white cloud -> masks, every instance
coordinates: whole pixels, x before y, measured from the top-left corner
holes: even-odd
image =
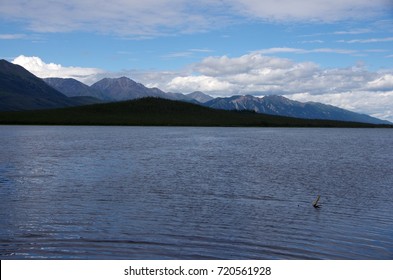
[[[266,20],[280,21],[321,21],[328,22],[349,19],[358,19],[375,16],[380,13],[385,12],[390,9],[392,5],[390,0],[376,0],[372,1],[366,0],[332,0],[328,1],[324,0],[300,0],[296,1],[290,0],[266,0],[262,1],[258,0],[232,0],[232,2],[238,10],[249,16]]]
[[[382,76],[381,76],[374,80],[367,83],[367,87],[369,90],[384,91],[393,91],[393,74],[386,74]]]
[[[206,49],[206,48],[204,49],[190,49],[189,51],[197,53],[209,53],[214,52],[214,51],[210,49]]]
[[[286,22],[291,21],[310,21],[323,22],[365,18],[377,15],[381,12],[386,13],[391,7],[391,0],[329,0],[279,0],[236,0],[216,1],[202,0],[198,1],[180,0],[108,0],[59,0],[55,1],[39,0],[30,1],[20,0],[1,0],[0,5],[0,16],[5,19],[17,20],[26,23],[29,29],[38,32],[55,32],[86,31],[113,34],[124,36],[138,36],[143,38],[151,36],[166,35],[171,35],[175,33],[194,33],[213,29],[244,20],[254,20]]]
[[[73,78],[88,84],[96,80],[96,76],[100,74],[104,73],[104,71],[100,69],[94,68],[72,67],[66,67],[59,64],[51,63],[46,63],[38,57],[29,57],[22,55],[20,55],[11,62],[17,64],[23,67],[35,75],[41,78],[53,77],[66,78]]]
[[[362,39],[344,40],[340,40],[337,42],[351,43],[349,44],[358,43],[376,43],[385,42],[389,42],[393,41],[393,37],[387,37],[383,38],[376,38]]]
[[[195,75],[197,73],[201,76],[214,78],[216,82],[232,85],[226,88],[226,91],[222,91],[220,95],[230,95],[242,93],[253,93],[258,92],[264,94],[290,94],[302,92],[308,92],[312,94],[323,94],[331,92],[339,92],[354,89],[364,88],[368,82],[376,78],[376,74],[365,70],[361,67],[324,69],[312,62],[308,62],[296,63],[288,59],[268,56],[255,52],[243,56],[231,58],[226,56],[216,57],[208,57],[204,59],[199,63],[193,65],[192,69],[194,73],[187,75],[183,75],[182,80],[186,80],[185,77],[191,77],[195,84]],[[203,89],[202,83],[197,89],[204,91],[210,91],[210,87]],[[171,84],[170,89],[174,90],[175,84]],[[214,88],[214,93],[218,90]],[[168,85],[163,85],[164,88]]]
[[[174,52],[167,54],[161,56],[161,58],[167,59],[183,57],[191,57],[193,53],[189,51],[184,51],[180,52]]]
[[[315,43],[321,44],[325,42],[322,40],[303,40],[305,41],[301,41],[301,43],[306,44],[317,44]]]
[[[241,56],[240,57],[230,58],[226,56],[216,57],[208,57],[202,60],[202,62],[195,65],[194,66],[195,71],[205,75],[214,76],[227,76],[246,73],[259,72],[260,70],[273,68],[276,69],[286,69],[292,65],[291,61],[287,59],[263,56],[259,54],[255,53],[250,54]]]
[[[332,34],[339,35],[352,35],[363,34],[372,32],[372,30],[368,28],[361,28],[359,29],[355,29],[343,31],[337,31]]]
[[[203,90],[207,92],[223,92],[231,90],[233,86],[230,82],[221,80],[214,77],[211,77],[202,75],[200,76],[176,77],[167,83],[166,89],[170,91],[181,92],[186,92],[201,91]]]
[[[227,18],[222,10],[222,4],[214,1],[205,0],[194,2],[183,0],[114,0],[110,1],[104,0],[59,0],[55,1],[39,0],[30,1],[20,0],[2,0],[0,4],[0,17],[22,20],[27,23],[29,29],[38,32],[59,32],[84,31],[114,34],[125,36],[136,36],[145,37],[163,35],[171,35],[175,33],[186,33],[199,32],[226,24]],[[207,10],[210,14],[206,15]]]
[[[26,38],[26,35],[24,34],[0,34],[0,40],[14,40]]]
[[[184,57],[192,57],[196,55],[204,54],[208,53],[213,52],[212,50],[208,49],[189,49],[185,51],[174,52],[163,55],[161,57],[165,59],[175,58]]]
[[[266,54],[290,53],[299,54],[320,53],[327,53],[346,54],[355,54],[359,52],[355,50],[344,49],[326,48],[306,49],[295,48],[281,47],[277,47],[273,48],[263,49],[255,52],[255,53]]]

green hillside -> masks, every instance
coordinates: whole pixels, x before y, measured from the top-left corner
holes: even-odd
[[[230,111],[213,109],[185,102],[168,100],[157,98],[143,98],[143,99],[121,102],[90,105],[85,106],[46,110],[11,112],[0,112],[0,124],[26,124],[59,125],[106,125],[161,126],[262,126],[311,127],[383,127],[377,125],[336,121],[299,119],[269,115],[259,114],[247,111]]]

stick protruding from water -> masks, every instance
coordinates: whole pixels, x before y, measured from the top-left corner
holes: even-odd
[[[314,204],[312,204],[314,208],[319,208],[320,206],[318,203],[320,199],[320,195],[318,195],[316,199],[313,203]]]

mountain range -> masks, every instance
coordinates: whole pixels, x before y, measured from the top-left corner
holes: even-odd
[[[256,97],[251,95],[214,98],[202,92],[198,91],[187,94],[165,92],[157,88],[149,88],[126,77],[119,78],[105,78],[97,82],[89,87],[79,82],[75,80],[56,78],[44,79],[47,83],[68,96],[72,96],[76,95],[81,96],[87,94],[108,101],[118,101],[131,100],[146,97],[158,97],[173,100],[177,100],[191,102],[215,109],[249,111],[267,114],[299,118],[333,120],[370,123],[377,124],[388,124],[389,122],[372,117],[365,114],[360,114],[333,106],[315,102],[308,102],[304,103],[291,100],[282,96],[274,95],[269,95],[262,97]],[[79,89],[74,86],[79,83]],[[64,86],[67,82],[68,86]],[[90,89],[91,93],[87,90]]]
[[[184,101],[193,103],[216,109],[248,111],[267,114],[299,118],[333,120],[379,124],[389,124],[389,122],[366,115],[356,113],[326,104],[311,102],[304,103],[288,99],[282,96],[270,95],[263,97],[256,97],[251,95],[214,98],[208,95],[198,91],[188,94],[165,92],[157,88],[149,88],[126,77],[116,78],[105,78],[90,86],[84,84],[74,79],[54,78],[40,79],[22,67],[11,63],[5,60],[0,60],[0,111],[16,111],[66,107],[108,102],[113,102],[137,99],[147,97],[158,97],[166,99]]]
[[[157,88],[149,88],[126,77],[122,77],[120,78],[105,78],[91,85],[90,87],[74,79],[68,78],[45,78],[43,79],[47,84],[66,95],[70,97],[79,96],[91,96],[106,101],[120,101],[131,100],[146,97],[158,97],[173,100],[179,100],[191,102],[203,103],[211,100],[214,98],[199,91],[188,94],[165,92]]]
[[[234,96],[226,98],[217,98],[204,103],[204,105],[212,108],[230,110],[248,110],[266,114],[276,115],[308,119],[315,119],[334,120],[382,124],[387,124],[389,122],[375,118],[365,114],[360,114],[333,106],[315,102],[308,102],[304,103],[291,100],[282,96],[274,95],[265,96],[261,98],[253,96],[247,95],[245,96]]]

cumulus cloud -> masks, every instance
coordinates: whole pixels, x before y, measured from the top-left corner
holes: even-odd
[[[32,1],[18,0],[1,0],[0,5],[0,15],[6,19],[19,20],[26,23],[31,30],[38,32],[66,32],[79,30],[115,34],[126,36],[156,36],[164,34],[200,32],[227,25],[244,19],[285,22],[292,21],[334,21],[357,18],[372,17],[391,8],[390,0],[329,0],[279,0],[237,0],[217,1],[201,0],[197,1],[179,0],[114,0],[110,1],[102,0],[59,0],[55,1],[37,0]]]
[[[386,74],[382,76],[381,76],[374,80],[367,83],[367,89],[375,91],[382,91],[384,92],[393,91],[393,74]]]
[[[246,73],[255,73],[255,71],[259,72],[264,70],[277,69],[288,69],[292,65],[291,61],[287,59],[263,56],[256,53],[254,53],[232,58],[226,56],[216,57],[208,57],[202,60],[202,62],[195,65],[194,70],[205,75],[214,76],[228,76]]]
[[[97,79],[97,75],[105,73],[100,69],[94,68],[72,67],[65,67],[60,64],[50,63],[46,63],[40,58],[35,56],[31,57],[20,55],[11,62],[17,64],[23,67],[35,75],[41,78],[53,77],[66,78],[73,78],[88,84]]]
[[[201,91],[203,90],[209,92],[224,92],[232,89],[233,85],[227,81],[218,79],[214,77],[205,76],[204,74],[199,76],[175,77],[167,84],[166,88],[173,91],[177,91],[180,89],[184,92]]]
[[[165,88],[169,88],[172,90],[184,91],[190,87],[186,81],[190,82],[200,90],[216,94],[222,88],[220,95],[247,94],[292,94],[302,92],[307,92],[313,95],[346,91],[354,89],[361,89],[366,87],[367,83],[377,78],[377,74],[358,66],[347,68],[339,68],[325,69],[314,63],[310,62],[304,62],[298,63],[284,58],[265,56],[257,52],[254,52],[243,56],[231,58],[226,56],[205,58],[200,63],[194,64],[192,68],[193,72],[187,76],[183,74],[181,78],[174,77],[169,83],[162,85]],[[206,81],[211,81],[208,86],[204,87]],[[212,87],[213,81],[215,85],[220,85],[220,87]]]

